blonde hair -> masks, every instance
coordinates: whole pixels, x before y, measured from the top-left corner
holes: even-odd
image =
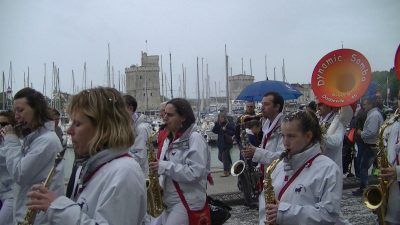
[[[93,138],[88,142],[89,150],[89,154],[92,155],[101,150],[108,148],[115,150],[118,150],[130,147],[134,143],[133,132],[131,126],[131,119],[126,109],[124,101],[121,94],[115,88],[101,87],[95,87],[97,88],[87,89],[82,91],[76,95],[72,96],[68,105],[67,110],[68,114],[72,116],[76,113],[81,113],[89,118],[96,130]]]

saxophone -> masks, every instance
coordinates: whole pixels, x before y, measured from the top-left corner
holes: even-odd
[[[47,176],[45,180],[42,184],[47,188],[49,187],[51,179],[52,179],[55,174],[56,169],[58,165],[62,160],[67,149],[68,148],[64,147],[63,150],[58,153],[55,159],[54,164]],[[37,211],[35,210],[27,209],[26,213],[22,222],[17,222],[17,225],[33,225],[34,222],[37,214]]]
[[[263,185],[264,189],[265,205],[270,204],[274,204],[275,202],[275,197],[274,188],[273,188],[271,175],[280,161],[286,157],[288,153],[288,150],[283,151],[277,160],[276,158],[265,170],[264,181]],[[270,223],[267,223],[265,220],[265,225],[274,225]]]
[[[239,176],[243,174],[244,182],[241,182],[243,193],[246,197],[250,197],[251,199],[255,199],[259,196],[260,191],[258,187],[259,182],[262,175],[258,169],[252,165],[252,161],[247,159],[242,155],[243,160],[239,160],[234,163],[231,168],[231,174],[234,176]],[[240,119],[241,131],[240,136],[241,142],[243,147],[249,144],[248,136],[247,136],[245,124],[245,119],[243,115]]]
[[[389,182],[384,180],[380,179],[379,185],[371,185],[364,191],[363,196],[364,203],[368,208],[373,210],[377,210],[378,222],[381,225],[386,225],[385,218],[387,206]],[[399,119],[400,115],[399,110],[396,110],[395,114],[380,127],[379,132],[379,136],[377,147],[378,145],[378,151],[376,159],[377,159],[377,163],[379,168],[386,168],[390,166],[384,144],[384,139],[383,135],[386,128],[394,123]]]
[[[147,213],[152,216],[154,217],[158,217],[163,211],[165,207],[164,208],[162,197],[162,189],[159,184],[158,176],[157,174],[149,173],[149,177],[146,181],[147,195]],[[148,162],[154,162],[157,160],[155,155],[154,148],[153,140],[154,138],[162,128],[160,126],[160,129],[156,131],[153,131],[149,136],[147,140],[148,156]]]

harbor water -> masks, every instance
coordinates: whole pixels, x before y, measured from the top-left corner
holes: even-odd
[[[223,164],[218,159],[218,149],[216,145],[210,145],[209,143],[208,147],[211,154],[211,170],[223,170]],[[232,149],[230,150],[232,161],[232,163],[236,162],[240,157],[239,158],[240,153],[238,147],[238,145],[233,145]]]

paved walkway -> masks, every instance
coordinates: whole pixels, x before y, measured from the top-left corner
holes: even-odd
[[[341,208],[344,218],[348,220],[352,225],[375,225],[376,216],[363,204],[361,197],[355,197],[350,193],[356,189],[347,189],[343,191],[343,197],[341,203]],[[237,205],[232,207],[231,218],[226,221],[225,225],[258,225],[258,209],[249,209],[248,207],[241,205]]]
[[[212,175],[214,181],[214,185],[209,185],[207,189],[207,193],[211,196],[226,202],[231,205],[242,204],[242,197],[240,192],[237,186],[237,177],[231,176],[225,177],[221,177],[223,172],[220,170],[213,170]],[[358,187],[358,180],[354,177],[347,178],[347,177],[343,179],[343,189],[347,189],[354,188]],[[370,178],[370,183],[377,183],[377,178],[372,176]]]

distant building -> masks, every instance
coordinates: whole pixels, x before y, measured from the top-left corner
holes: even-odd
[[[160,97],[160,93],[159,74],[160,70],[159,63],[159,55],[154,55],[148,56],[146,52],[142,52],[141,62],[141,66],[133,65],[125,69],[126,79],[126,90],[127,94],[132,95],[136,99],[138,103],[138,107],[137,111],[141,112],[158,110],[159,106],[161,102]]]
[[[254,82],[254,76],[250,75],[239,74],[237,75],[230,76],[228,77],[229,85],[229,93],[230,100],[236,100],[237,97],[244,88],[250,84]]]
[[[306,104],[310,102],[311,101],[315,100],[315,96],[311,88],[311,84],[300,84],[296,83],[298,84],[291,84],[293,88],[294,88],[303,94],[303,95],[298,98],[297,101],[298,104]]]

